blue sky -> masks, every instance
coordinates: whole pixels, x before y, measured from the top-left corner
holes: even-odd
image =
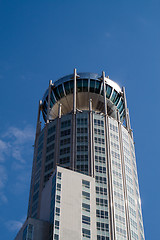
[[[41,99],[50,79],[54,80],[72,72],[75,66],[79,72],[94,72],[101,73],[102,70],[121,86],[125,86],[131,119],[131,123],[134,133],[141,198],[146,239],[159,240],[160,190],[160,157],[159,124],[160,114],[159,101],[160,77],[160,0],[137,0],[133,1],[127,0],[116,1],[102,0],[58,0],[35,1],[27,0],[0,0],[0,100],[0,230],[1,234],[0,239],[10,240],[14,238],[26,215],[28,202],[34,138],[39,99]]]

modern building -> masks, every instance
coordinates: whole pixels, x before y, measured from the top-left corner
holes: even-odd
[[[54,82],[50,80],[49,85],[39,106],[35,141],[33,163],[27,219],[15,239],[32,240],[83,240],[87,239],[98,240],[145,240],[144,233],[138,181],[133,135],[130,125],[130,121],[125,92],[125,88],[120,88],[118,84],[113,81],[103,72],[102,75],[91,73],[77,73],[75,69],[73,74],[64,77]],[[44,120],[44,127],[41,126],[41,112]]]

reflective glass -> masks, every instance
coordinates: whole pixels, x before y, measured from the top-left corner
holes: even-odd
[[[83,79],[83,92],[88,92],[88,79]]]
[[[58,86],[58,90],[59,90],[60,97],[63,97],[64,96],[64,92],[63,89],[62,84]]]
[[[123,110],[123,103],[119,109],[120,114]]]
[[[54,94],[51,90],[51,101],[53,104],[54,105],[56,101],[55,100],[54,96],[52,95]]]
[[[113,95],[112,93],[111,101],[113,101],[113,103],[114,103],[118,94],[117,91],[114,90]]]
[[[65,82],[64,85],[65,90],[66,94],[66,95],[70,94],[71,90],[70,92],[70,85],[69,81],[67,82]]]
[[[119,101],[120,97],[120,95],[119,93],[116,99],[115,98],[115,103],[113,104],[117,105]]]
[[[95,93],[99,93],[98,94],[100,93],[101,83],[100,81],[95,81]]]
[[[90,92],[94,92],[95,90],[95,80],[92,80],[91,78],[90,83]]]
[[[120,108],[121,107],[123,103],[122,100],[121,100],[117,107],[119,110]]]
[[[53,89],[56,99],[59,100],[60,98],[59,92],[57,87]]]
[[[112,90],[112,89],[108,84],[107,86],[106,93],[106,97],[109,98],[111,94]]]
[[[90,225],[90,217],[83,215],[82,216],[82,223]]]
[[[82,79],[78,79],[77,82],[77,90],[78,92],[82,92]]]
[[[71,93],[73,93],[74,85],[74,81],[72,80],[71,79],[70,84]]]
[[[44,101],[43,106],[43,110],[46,115],[47,113],[47,108],[46,101]]]
[[[104,89],[103,91],[104,87],[103,89],[103,83],[102,86],[101,94],[103,97],[103,93]]]

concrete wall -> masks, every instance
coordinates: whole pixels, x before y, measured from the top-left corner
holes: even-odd
[[[91,238],[92,240],[97,239],[96,236],[96,215],[95,194],[95,185],[94,178],[66,169],[59,167],[57,167],[57,171],[62,172],[62,178],[61,182],[62,186],[61,201],[60,227],[60,239],[71,240],[77,240],[82,239],[82,179],[89,181],[90,181],[90,213],[91,223],[90,227],[91,233]]]

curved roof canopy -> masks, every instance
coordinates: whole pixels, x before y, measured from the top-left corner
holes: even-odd
[[[77,109],[82,110],[89,110],[89,100],[92,99],[93,111],[99,111],[103,112],[104,110],[103,86],[103,82],[101,76],[95,73],[78,73],[77,82]],[[67,114],[73,110],[73,100],[74,80],[73,82],[74,75],[72,74],[61,78],[53,83],[51,87],[50,102],[50,107],[49,120],[55,119],[58,115],[58,106],[60,102],[62,105],[62,114]],[[123,121],[124,113],[124,104],[123,95],[121,89],[118,84],[106,77],[105,80],[106,85],[107,109],[109,115],[115,118],[117,109],[119,110],[120,116],[121,121]],[[47,116],[48,96],[49,88],[48,88],[45,93],[42,100],[42,110],[44,119],[46,122]]]

